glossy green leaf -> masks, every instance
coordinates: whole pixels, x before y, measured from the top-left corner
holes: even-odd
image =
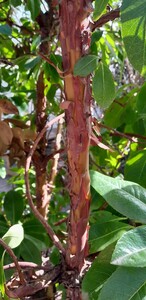
[[[93,87],[92,85],[93,93],[94,97],[98,105],[103,109],[105,109],[109,107],[114,100],[115,96],[115,87],[114,82],[111,71],[109,70],[107,66],[102,63],[101,62],[98,68],[95,73],[93,80]]]
[[[10,190],[12,191],[7,192],[7,193],[4,200],[4,208],[7,219],[13,224],[17,223],[20,219],[22,215],[24,208],[24,200],[20,192],[14,191]]]
[[[95,8],[93,13],[93,17],[95,21],[96,20],[99,18],[103,11],[106,7],[107,3],[108,5],[109,0],[95,0]]]
[[[29,11],[30,9],[32,19],[35,21],[35,20],[38,15],[40,11],[40,0],[34,0],[36,1],[32,0],[27,0],[27,4]]]
[[[146,188],[146,150],[140,150],[142,151],[137,151],[132,154],[126,162],[125,168],[125,172],[124,172],[126,181],[127,180],[130,180],[135,182],[141,185]]]
[[[126,230],[130,229],[130,226],[127,224],[120,222],[108,222],[107,220],[107,222],[99,224],[98,222],[95,224],[91,225],[89,233],[89,243],[90,253],[95,253],[104,249],[108,246],[114,242],[119,239]]]
[[[101,224],[107,222],[113,222],[122,220],[127,219],[121,216],[117,216],[112,214],[111,212],[103,210],[98,210],[100,211],[94,211],[90,213],[90,223],[95,223],[96,221],[96,224]]]
[[[146,0],[136,0],[138,1],[132,0],[123,0],[123,4],[121,10],[122,33],[122,34],[127,54],[130,61],[134,68],[138,70],[140,73],[145,74],[146,72],[146,24]]]
[[[146,283],[144,283],[144,284],[137,292],[134,296],[134,297],[131,298],[131,300],[146,300]]]
[[[3,25],[0,25],[0,34],[3,34],[7,36],[10,36],[12,32],[12,28],[7,24]]]
[[[11,248],[13,249],[14,248],[18,247],[21,243],[24,238],[24,232],[23,227],[19,224],[17,224],[10,227],[10,228],[2,238],[5,243]]]
[[[146,190],[137,184],[129,181],[125,181],[121,179],[117,178],[112,178],[95,171],[90,171],[91,179],[91,184],[94,188],[108,203],[110,205],[116,210],[125,216],[145,224],[146,222]]]
[[[132,267],[146,267],[146,228],[145,226],[141,226],[123,234],[123,235],[117,243],[113,254],[112,257],[111,263],[116,265]]]
[[[87,55],[78,60],[76,64],[75,63],[74,72],[74,76],[78,76],[85,77],[91,73],[96,69],[98,63],[98,59],[97,56],[93,55]]]
[[[146,268],[137,268],[119,267],[111,276],[106,282],[103,287],[99,296],[98,300],[114,300],[112,299],[121,300],[129,300],[133,299],[132,297],[139,293],[140,288],[145,284],[146,278]]]
[[[111,274],[115,271],[116,267],[110,264],[111,256],[114,249],[114,245],[111,245],[101,252],[93,262],[90,269],[88,271],[85,275],[82,282],[82,293],[87,295],[89,298],[90,299],[99,299],[94,297],[96,297],[98,292],[102,287],[102,286],[106,280],[110,277]]]

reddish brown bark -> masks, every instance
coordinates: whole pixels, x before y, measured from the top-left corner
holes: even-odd
[[[44,163],[44,158],[45,158],[43,154],[46,144],[45,136],[40,142],[38,146],[39,150],[35,154],[33,160],[35,168],[36,174],[36,204],[37,208],[42,215],[42,216],[46,218],[47,216],[48,197],[47,188],[47,175],[46,170],[47,162]],[[38,78],[37,85],[37,92],[36,113],[36,122],[37,132],[39,133],[45,125],[46,121],[46,98],[44,94],[44,81],[43,72],[42,70]]]
[[[46,140],[45,135],[42,140],[39,142],[38,149],[33,158],[36,174],[36,205],[38,210],[43,217],[47,220],[48,207],[49,203],[48,190],[47,167],[47,162],[45,153],[46,145]],[[46,112],[47,100],[45,96],[44,73],[41,69],[37,82],[37,87],[36,91],[37,95],[36,104],[36,124],[37,132],[39,133],[45,125],[47,119]],[[46,40],[51,33],[53,21],[53,10],[50,4],[52,2],[48,0],[49,7],[49,11],[45,13],[40,12],[39,16],[37,17],[37,21],[40,27],[41,38],[42,42],[39,48],[40,52],[45,55],[49,55],[49,44]]]
[[[70,102],[66,111],[67,139],[68,169],[69,167],[69,188],[71,203],[71,207],[68,225],[68,238],[66,256],[66,261],[68,266],[73,269],[74,268],[80,270],[84,263],[84,259],[88,252],[88,222],[90,202],[90,189],[89,166],[89,155],[90,133],[90,102],[91,98],[90,89],[90,77],[84,78],[74,77],[73,74],[74,65],[80,57],[88,53],[90,42],[90,34],[88,17],[90,12],[92,11],[91,0],[62,0],[60,7],[60,38],[62,50],[64,72],[66,72],[64,81],[66,101]]]

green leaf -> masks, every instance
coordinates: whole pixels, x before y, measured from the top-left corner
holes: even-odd
[[[126,162],[125,171],[124,169],[125,178],[126,180],[130,180],[139,184],[143,186],[144,187],[146,187],[146,176],[145,178],[146,170],[146,150],[140,150],[142,151],[137,151],[132,154]]]
[[[120,222],[116,222],[112,221],[114,222],[107,222],[99,224],[98,222],[95,224],[91,225],[89,233],[89,243],[90,253],[95,253],[104,249],[108,246],[114,242],[119,239],[126,230],[130,229],[130,226],[124,223]]]
[[[113,254],[111,263],[116,265],[134,267],[146,267],[146,228],[145,226],[141,226],[123,234],[123,235],[117,243]]]
[[[146,278],[146,268],[137,268],[119,267],[111,276],[106,282],[103,287],[99,296],[98,300],[114,300],[112,299],[121,300],[130,300],[134,299],[132,297],[139,293],[140,288],[145,284]]]
[[[28,69],[26,70],[31,69],[34,67],[41,61],[41,59],[38,55],[38,57],[33,58],[35,57],[33,57],[27,60],[24,65],[25,69]]]
[[[99,30],[97,30],[93,32],[91,38],[91,45],[92,45],[100,40],[101,36],[102,38],[103,31]]]
[[[0,237],[2,237],[8,229],[9,228],[7,224],[5,219],[1,216],[0,217]]]
[[[98,60],[97,56],[93,55],[87,55],[78,60],[76,64],[75,63],[74,72],[74,76],[78,76],[85,77],[91,73],[95,70],[97,66]]]
[[[14,248],[18,247],[21,243],[24,238],[24,231],[22,225],[18,224],[11,226],[10,228],[2,238],[5,243],[11,248],[13,249]]]
[[[92,212],[90,216],[90,223],[95,223],[95,221],[97,225],[97,223],[100,224],[107,222],[113,222],[126,219],[125,217],[119,216],[121,217],[114,215],[108,211],[103,210],[99,210],[99,211]]]
[[[106,7],[107,3],[108,5],[109,0],[95,0],[95,8],[93,14],[93,19],[96,20],[99,18],[103,11]]]
[[[6,176],[6,168],[4,167],[0,167],[0,177],[4,179]]]
[[[123,4],[121,10],[122,33],[122,34],[127,54],[130,61],[134,68],[144,75],[145,75],[146,71],[146,0],[136,0],[138,1],[132,0],[123,0]]]
[[[141,290],[137,291],[136,295],[133,295],[135,296],[130,299],[133,300],[146,300],[146,284],[145,284],[139,289]]]
[[[82,282],[82,292],[90,296],[89,300],[90,299],[99,299],[96,296],[98,292],[101,288],[105,281],[109,278],[111,274],[115,271],[116,267],[110,264],[111,256],[113,252],[114,248],[114,245],[110,245],[110,246],[105,249],[105,250],[101,252],[93,262],[90,269],[89,270],[85,275]],[[92,298],[93,294],[95,296]]]
[[[22,215],[24,208],[24,200],[20,192],[14,191],[10,190],[12,191],[7,192],[6,196],[5,194],[4,204],[4,208],[6,216],[9,221],[11,221],[11,224],[13,224],[17,223],[20,219]]]
[[[4,34],[5,35],[10,36],[12,32],[12,28],[7,24],[3,25],[0,25],[0,34]]]
[[[37,219],[33,218],[34,219],[30,219],[24,222],[23,226],[24,228],[25,234],[33,237],[45,243],[47,247],[48,245],[49,247],[49,239],[47,234],[43,226],[42,225]]]
[[[50,81],[52,82],[50,83],[58,83],[60,78],[58,73],[55,68],[46,62],[45,62],[43,66],[44,71],[47,79]]]
[[[10,0],[11,5],[15,7],[16,7],[22,4],[22,0]]]
[[[146,222],[146,190],[137,184],[132,182],[122,180],[118,178],[112,178],[108,176],[102,174],[98,172],[92,170],[91,172],[90,170],[91,180],[91,184],[94,188],[108,203],[110,205],[117,211],[131,219],[133,219],[140,222],[145,224]]]
[[[113,101],[115,97],[115,90],[114,81],[111,73],[107,66],[106,66],[102,63],[100,63],[99,67],[96,71],[93,80],[93,84],[92,89],[93,87],[93,94],[95,99],[97,103],[101,108],[105,109],[109,107]]]
[[[126,105],[129,100],[129,99],[126,95],[123,99],[123,97],[118,99],[118,103],[114,101],[106,111],[105,113],[104,120],[105,124],[108,126],[113,127],[111,128],[116,128],[120,126],[125,122],[125,110],[127,106],[128,105]],[[127,119],[126,121],[128,121]]]
[[[146,124],[146,99],[145,101],[146,97],[146,82],[142,87],[138,95],[137,100],[137,109],[140,116],[142,120],[144,120]]]
[[[37,50],[41,42],[41,39],[40,34],[39,36],[35,36],[33,39],[32,43],[31,44],[31,50],[32,52]]]
[[[58,249],[54,246],[53,247],[52,251],[50,255],[50,260],[53,265],[58,265],[60,262],[60,253]]]
[[[35,20],[38,15],[40,11],[40,0],[27,0],[27,6],[31,13],[31,16],[34,21],[35,21]]]
[[[5,286],[4,288],[5,280],[5,276],[3,267],[4,263],[4,259],[5,251],[4,251],[1,258],[0,263],[0,291],[3,297],[5,293]]]
[[[20,247],[20,254],[23,258],[23,259],[27,261],[31,261],[38,264],[41,264],[41,251],[45,249],[46,249],[46,245],[41,241],[27,234],[25,234],[24,239]]]

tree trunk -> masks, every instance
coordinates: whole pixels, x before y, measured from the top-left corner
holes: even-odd
[[[49,200],[50,200],[50,196],[48,192],[48,185],[47,170],[46,149],[46,140],[45,135],[38,145],[39,149],[35,154],[33,158],[33,162],[35,167],[36,175],[36,205],[38,210],[43,217],[47,219]],[[37,82],[37,88],[36,93],[37,91],[36,108],[36,126],[38,134],[42,130],[46,123],[47,119],[46,110],[47,104],[47,100],[45,96],[44,73],[41,69]],[[51,1],[48,1],[49,11],[43,14],[42,11],[37,18],[38,23],[40,28],[41,38],[41,44],[39,48],[40,53],[44,55],[49,55],[49,43],[45,40],[48,38],[52,28],[54,19],[53,18],[53,10],[51,5]]]
[[[68,106],[66,110],[67,140],[68,170],[69,168],[69,188],[71,203],[71,207],[68,225],[68,239],[66,255],[66,261],[69,268],[80,271],[84,263],[85,256],[88,254],[88,223],[90,203],[90,188],[89,165],[89,152],[91,123],[90,116],[90,104],[91,100],[90,81],[90,77],[82,78],[73,76],[73,72],[74,66],[78,59],[88,53],[90,42],[90,34],[88,17],[92,9],[91,0],[62,0],[60,6],[60,38],[62,50],[64,74],[65,95]]]
[[[36,174],[36,204],[37,208],[41,214],[45,219],[47,218],[48,202],[47,181],[47,172],[46,168],[47,166],[47,162],[45,159],[45,155],[44,153],[46,145],[46,140],[44,136],[43,139],[40,141],[38,146],[40,150],[35,153],[33,160],[35,168]],[[46,116],[46,98],[44,94],[44,88],[45,90],[44,83],[44,76],[43,71],[41,71],[37,82],[37,93],[36,114],[36,122],[37,132],[39,133],[45,125],[47,117]]]

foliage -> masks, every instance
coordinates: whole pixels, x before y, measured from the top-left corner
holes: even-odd
[[[83,299],[98,300],[132,300],[145,299],[146,295],[146,240],[145,235],[146,227],[146,183],[145,178],[146,162],[146,139],[145,135],[146,125],[146,85],[144,76],[146,72],[145,31],[146,0],[136,0],[111,1],[94,0],[91,17],[95,22],[90,24],[91,36],[91,44],[89,54],[85,55],[78,60],[74,67],[73,75],[84,84],[85,78],[91,75],[92,111],[92,124],[91,141],[89,157],[90,161],[91,195],[92,199],[89,220],[89,254],[86,258],[86,264],[91,267],[84,274],[80,275],[82,294]],[[19,261],[41,265],[45,256],[49,256],[51,267],[58,271],[63,259],[60,252],[39,220],[31,209],[26,194],[25,175],[26,160],[39,134],[47,122],[59,115],[63,109],[67,110],[70,105],[70,101],[64,101],[64,78],[69,78],[68,70],[63,71],[61,48],[58,37],[59,25],[59,10],[58,1],[52,1],[53,21],[49,15],[50,1],[16,0],[0,1],[0,63],[1,67],[0,114],[0,179],[4,180],[6,173],[9,184],[14,186],[13,190],[0,192],[0,238],[13,250]],[[43,157],[45,166],[49,199],[49,210],[46,222],[59,238],[65,248],[67,241],[68,228],[67,221],[69,214],[70,197],[68,190],[68,179],[69,175],[66,154],[65,125],[58,121],[56,126],[52,125],[38,144],[32,158],[29,172],[30,192],[34,203],[38,209],[37,196],[37,182],[42,165],[40,157]],[[0,292],[2,299],[8,299],[8,292],[5,288],[6,279],[10,284],[15,275],[14,270],[4,269],[4,265],[12,264],[12,259],[0,245]],[[44,272],[42,277],[37,276],[41,282],[53,281],[56,291],[62,293],[62,300],[66,297],[64,278],[46,279]],[[41,109],[45,116],[38,122],[40,114],[37,100],[42,87],[43,96],[46,100],[46,107]],[[112,12],[121,11],[119,18],[111,19]],[[63,136],[59,148],[56,141],[59,133]],[[42,49],[46,43],[48,52],[44,53]],[[43,77],[41,89],[39,85],[41,76]],[[54,173],[54,160],[58,165]],[[12,287],[11,291],[10,300],[14,296]],[[38,293],[35,286],[32,294]]]

